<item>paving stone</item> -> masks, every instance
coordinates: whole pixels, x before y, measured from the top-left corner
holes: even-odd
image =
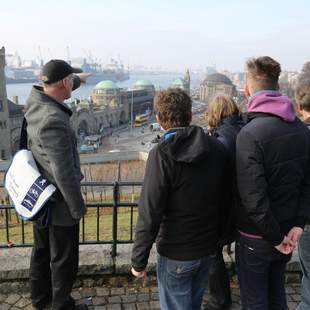
[[[241,308],[242,310],[241,305],[237,304],[234,303],[234,305],[233,303],[230,309],[231,310],[241,310]]]
[[[153,286],[155,287],[151,287],[150,290],[152,293],[158,293],[159,291],[157,286]]]
[[[148,294],[138,294],[137,297],[138,301],[141,302],[145,302],[150,300],[150,295]]]
[[[31,296],[30,293],[26,293],[22,294],[22,297],[30,299]]]
[[[151,301],[150,304],[150,309],[155,310],[160,310],[160,305],[159,301]]]
[[[0,303],[1,303],[6,300],[8,296],[3,294],[0,294]]]
[[[129,287],[130,288],[126,288],[126,294],[130,295],[135,294],[139,293],[138,292],[138,289],[137,288]]]
[[[234,295],[230,296],[232,297],[232,302],[236,302],[240,300],[240,296]]]
[[[111,288],[111,296],[120,295],[126,294],[125,293],[125,289],[123,288]]]
[[[110,290],[109,288],[99,287],[100,288],[96,288],[96,295],[99,296],[109,296],[110,294]]]
[[[301,296],[298,294],[291,294],[290,297],[291,297],[293,301],[298,302],[302,301],[301,300]]]
[[[139,288],[139,293],[149,293],[150,289],[149,287],[143,287]]]
[[[152,293],[151,296],[151,300],[156,300],[154,301],[159,300],[159,293]]]
[[[30,304],[31,304],[31,300],[27,298],[23,298],[23,297],[14,305],[19,308],[24,308]]]
[[[285,288],[286,294],[294,294],[296,291],[294,287],[290,286],[289,286]]]
[[[137,296],[135,295],[122,295],[121,297],[120,295],[122,302],[123,303],[133,303],[137,301]]]
[[[106,306],[108,307],[105,309],[110,310],[122,310],[121,307],[121,305],[119,304],[111,304]]]
[[[149,310],[149,303],[147,302],[138,302],[137,305],[137,309],[140,310]]]
[[[12,294],[10,295],[9,295],[5,301],[6,304],[13,305],[19,300],[21,299],[21,296],[17,294]]]
[[[94,306],[94,310],[105,310],[108,308],[105,306]]]
[[[7,310],[11,308],[11,305],[3,303],[4,304],[0,304],[0,310]]]
[[[291,310],[295,310],[298,304],[297,302],[288,302],[288,309]]]
[[[286,295],[287,301],[287,302],[292,301],[294,301],[290,295],[288,294]]]
[[[81,296],[84,298],[95,296],[95,294],[96,292],[94,288],[83,288],[80,292]]]
[[[108,303],[110,304],[121,303],[121,299],[120,296],[113,296],[108,298]]]
[[[137,308],[136,309],[136,304],[134,303],[123,303],[122,305],[122,309],[125,310],[136,310]]]
[[[103,297],[95,297],[93,298],[92,299],[92,304],[95,306],[101,305],[105,305],[107,303],[105,298]]]
[[[75,300],[81,299],[82,297],[79,291],[75,290],[77,291],[73,291],[71,294],[72,298]]]

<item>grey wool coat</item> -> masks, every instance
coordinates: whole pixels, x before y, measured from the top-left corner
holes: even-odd
[[[76,224],[86,212],[84,201],[81,193],[80,182],[82,178],[79,156],[77,151],[76,138],[70,124],[70,117],[72,113],[64,104],[45,94],[42,87],[34,86],[27,101],[25,117],[27,121],[28,147],[32,152],[41,174],[49,181],[57,187],[57,191],[49,201],[48,204],[51,209],[51,224],[61,226],[70,226]]]

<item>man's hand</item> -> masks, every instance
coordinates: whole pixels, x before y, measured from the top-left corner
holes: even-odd
[[[87,78],[93,74],[90,73],[78,73],[80,74],[76,74],[80,79],[81,83],[86,83]]]
[[[283,254],[287,254],[286,255],[290,254],[294,250],[295,246],[293,242],[286,236],[285,236],[283,240],[279,245],[275,246],[276,249]]]
[[[287,236],[289,240],[290,239],[291,240],[295,247],[296,247],[299,240],[303,232],[303,229],[299,227],[293,227],[289,232]]]
[[[139,272],[137,271],[132,267],[131,270],[132,274],[137,278],[144,278],[148,275],[147,274],[145,270]]]

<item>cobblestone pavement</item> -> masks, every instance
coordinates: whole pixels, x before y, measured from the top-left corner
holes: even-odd
[[[158,290],[156,286],[144,287],[137,288],[133,286],[131,287],[119,288],[103,286],[105,287],[83,288],[74,289],[72,295],[77,302],[78,303],[84,303],[88,304],[90,310],[139,310],[156,309],[160,310],[159,301]],[[29,298],[29,294],[20,295],[18,294],[4,295],[0,293],[0,310],[4,310],[9,309],[13,310],[20,309],[32,309],[31,302]],[[287,297],[289,310],[295,309],[300,299],[300,285],[294,284],[286,286]],[[236,310],[241,309],[240,302],[240,295],[238,287],[234,286],[232,288],[232,293],[233,305],[231,310]],[[207,296],[205,296],[204,300],[207,300]]]

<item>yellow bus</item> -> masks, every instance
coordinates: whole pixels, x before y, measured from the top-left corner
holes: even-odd
[[[140,114],[135,117],[134,126],[135,127],[141,127],[148,124],[149,114]]]

